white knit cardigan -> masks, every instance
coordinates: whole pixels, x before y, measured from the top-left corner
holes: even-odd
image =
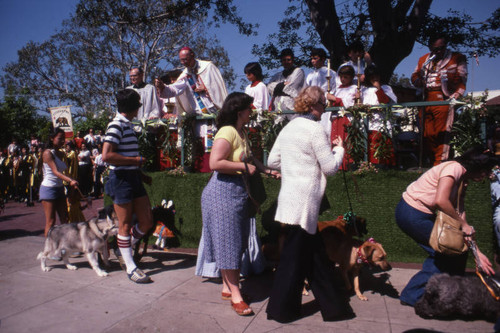
[[[270,168],[280,170],[282,177],[277,209],[275,220],[286,224],[299,225],[310,234],[316,233],[320,205],[326,186],[326,175],[335,175],[342,162],[345,148],[335,147],[332,152],[329,140],[320,123],[303,117],[299,117],[294,119],[282,129],[269,155],[268,164]]]

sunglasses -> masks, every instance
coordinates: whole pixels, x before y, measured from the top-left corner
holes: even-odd
[[[435,53],[438,52],[442,51],[446,49],[446,46],[439,46],[441,47],[436,47],[431,49],[431,52]]]

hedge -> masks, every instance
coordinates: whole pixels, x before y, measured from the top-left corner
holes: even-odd
[[[330,207],[321,213],[319,221],[331,220],[349,211],[349,205],[346,185],[350,197],[354,213],[367,219],[368,236],[383,244],[391,262],[422,262],[427,255],[416,243],[402,232],[395,223],[394,212],[402,193],[409,184],[420,176],[420,173],[389,170],[354,176],[352,172],[339,172],[334,177],[329,177],[325,194]],[[200,200],[202,191],[210,176],[209,174],[188,174],[184,176],[175,176],[162,172],[151,173],[153,180],[152,186],[146,186],[152,205],[159,205],[162,199],[173,200],[176,210],[176,225],[182,234],[178,237],[182,248],[197,248],[201,233],[202,221]],[[472,182],[467,190],[466,207],[468,221],[477,231],[477,243],[481,250],[492,260],[494,251],[494,237],[492,223],[492,211],[490,198],[489,181],[484,181],[479,183]],[[257,217],[257,222],[259,233],[264,242],[275,238],[277,225],[273,220],[280,184],[280,180],[264,179],[268,198],[264,204],[262,214]],[[469,259],[471,266],[472,262],[471,255]]]

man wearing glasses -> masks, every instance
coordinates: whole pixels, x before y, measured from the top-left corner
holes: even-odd
[[[142,106],[139,109],[137,117],[138,120],[145,120],[159,118],[160,116],[160,101],[157,95],[155,86],[144,82],[144,71],[138,67],[134,67],[130,70],[129,74],[131,85],[126,88],[128,89],[132,89],[139,93],[141,97]]]
[[[429,39],[429,48],[431,52],[421,57],[415,70],[412,74],[411,79],[413,85],[418,88],[422,88],[425,101],[443,101],[449,99],[456,99],[462,96],[465,92],[467,76],[467,61],[465,56],[457,52],[453,52],[447,49],[447,39],[443,36],[436,36]],[[449,150],[449,144],[451,137],[451,131],[454,115],[454,110],[453,106],[442,105],[444,106],[430,106],[425,108],[423,123],[424,131],[423,135],[424,141],[424,156],[428,156],[433,165],[437,165],[448,158]]]

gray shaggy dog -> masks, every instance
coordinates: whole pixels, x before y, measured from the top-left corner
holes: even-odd
[[[416,314],[424,318],[441,318],[450,317],[462,319],[485,319],[489,321],[496,321],[500,316],[500,301],[496,301],[491,295],[481,281],[478,276],[474,275],[466,276],[451,276],[447,274],[436,274],[431,277],[427,283],[424,295],[417,302],[414,307]]]
[[[89,263],[98,276],[104,277],[109,274],[101,269],[98,262],[98,253],[100,253],[106,266],[109,266],[108,257],[108,252],[106,246],[108,237],[118,233],[116,214],[113,214],[113,218],[107,217],[105,219],[91,218],[88,222],[70,223],[55,226],[51,228],[45,241],[45,246],[43,251],[39,253],[37,259],[41,260],[41,269],[46,272],[50,271],[51,267],[46,266],[46,261],[50,256],[57,257],[61,257],[68,270],[76,270],[77,266],[70,264],[68,258],[72,252],[82,252],[86,254]]]

